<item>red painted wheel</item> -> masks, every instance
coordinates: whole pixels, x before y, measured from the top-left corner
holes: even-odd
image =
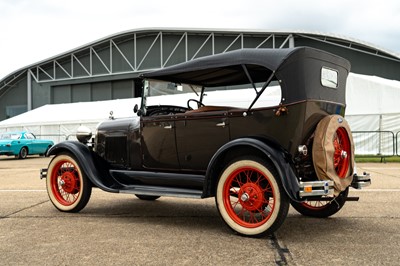
[[[229,227],[238,233],[249,236],[259,236],[274,232],[283,222],[286,217],[289,205],[288,197],[282,188],[281,183],[274,168],[256,158],[253,159],[243,159],[235,161],[228,166],[223,172],[218,182],[216,198],[216,204],[222,218]]]
[[[314,133],[314,137],[312,149],[312,158],[315,172],[319,180],[330,180],[334,181],[335,193],[336,196],[349,187],[353,179],[354,161],[354,146],[350,128],[346,120],[342,117],[338,115],[331,115],[323,118],[318,124]]]
[[[333,142],[334,148],[334,153],[333,157],[335,170],[337,174],[340,178],[346,178],[348,173],[350,162],[349,156],[351,156],[351,144],[346,129],[343,127],[339,127],[336,131],[336,136],[335,134]]]
[[[54,206],[61,211],[72,212],[78,212],[86,206],[91,194],[91,185],[87,178],[81,170],[78,163],[71,155],[59,155],[53,158],[49,165],[47,178],[46,182],[48,195]]]

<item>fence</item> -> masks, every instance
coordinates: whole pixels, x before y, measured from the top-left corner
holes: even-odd
[[[399,144],[400,138],[400,132],[395,133],[391,131],[353,131],[352,133],[355,145],[355,155],[363,155],[381,157],[381,158],[395,156],[399,156],[400,150]]]

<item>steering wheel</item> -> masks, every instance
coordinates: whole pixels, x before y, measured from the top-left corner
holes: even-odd
[[[190,102],[192,101],[197,103],[198,107],[198,108],[206,106],[203,104],[203,103],[195,99],[189,99],[187,102],[187,106],[189,110],[193,110],[194,109],[190,106]]]

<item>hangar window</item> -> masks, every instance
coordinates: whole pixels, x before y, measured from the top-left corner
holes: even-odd
[[[18,115],[23,113],[27,111],[27,106],[25,105],[14,105],[12,106],[6,106],[6,118],[10,118]]]

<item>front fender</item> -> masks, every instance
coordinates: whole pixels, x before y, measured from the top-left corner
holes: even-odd
[[[266,156],[274,165],[282,182],[284,189],[291,200],[298,201],[299,185],[296,175],[288,159],[288,153],[279,146],[271,142],[272,143],[265,142],[255,138],[242,138],[231,141],[223,146],[215,153],[208,166],[206,174],[206,184],[204,187],[203,196],[205,197],[210,195],[213,184],[218,181],[213,172],[214,167],[220,163],[222,158],[230,151],[236,148],[246,147],[250,147],[257,150]]]
[[[115,184],[110,183],[112,179],[110,176],[109,172],[102,168],[101,162],[96,159],[96,155],[90,150],[88,146],[76,141],[65,141],[57,144],[51,147],[48,152],[47,156],[53,155],[57,156],[58,154],[67,152],[72,154],[77,160],[82,170],[94,185],[99,188],[105,191],[110,192],[118,193],[120,191],[111,187]]]

